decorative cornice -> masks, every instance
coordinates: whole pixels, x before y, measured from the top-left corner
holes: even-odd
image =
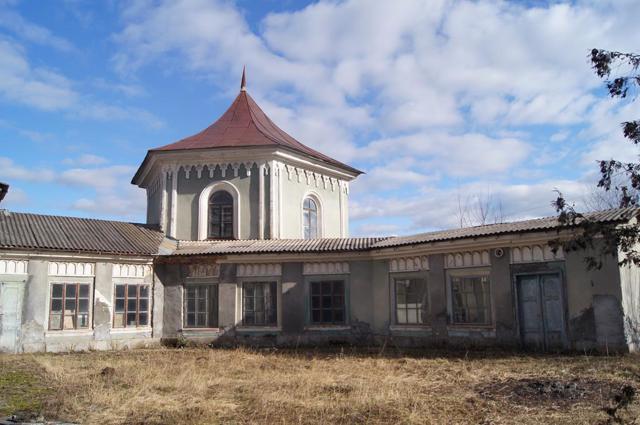
[[[303,266],[303,275],[337,274],[349,274],[350,270],[348,262],[305,262]]]
[[[481,251],[472,251],[452,253],[446,255],[445,268],[461,268],[468,267],[491,266],[489,250],[483,250]]]
[[[151,274],[152,270],[150,266],[146,265],[126,264],[122,264],[118,263],[113,265],[112,272],[112,277],[117,278],[143,278]]]
[[[511,248],[510,257],[511,264],[553,261],[564,260],[564,253],[561,246],[555,254],[554,253],[549,245],[539,245],[528,245]]]
[[[27,260],[0,259],[0,274],[4,275],[9,274],[27,274],[28,262]]]
[[[269,276],[280,276],[282,273],[282,269],[281,264],[275,263],[264,263],[260,264],[237,264],[237,277],[246,277]]]
[[[427,256],[416,256],[414,257],[410,257],[396,258],[389,260],[389,268],[391,272],[419,271],[424,270],[429,270],[429,262]]]
[[[220,272],[220,265],[216,263],[217,264],[192,264],[188,266],[188,277],[195,278],[214,277],[218,277]]]
[[[96,265],[93,263],[67,262],[49,262],[48,272],[50,276],[66,276],[89,277],[93,277],[95,274],[94,270]]]

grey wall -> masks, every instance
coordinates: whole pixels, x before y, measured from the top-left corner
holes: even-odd
[[[251,175],[247,176],[245,167],[241,165],[238,175],[231,177],[233,173],[232,168],[228,168],[226,177],[222,178],[222,170],[216,169],[214,177],[210,179],[208,168],[205,167],[199,179],[194,168],[191,172],[188,180],[182,167],[178,173],[176,238],[184,240],[198,240],[198,220],[199,198],[200,194],[205,187],[212,183],[220,181],[227,181],[235,186],[240,194],[240,239],[258,239],[258,171],[254,166]]]

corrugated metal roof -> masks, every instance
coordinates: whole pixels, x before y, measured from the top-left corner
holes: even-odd
[[[164,235],[150,226],[141,224],[81,218],[0,211],[0,249],[29,249],[83,252],[113,254],[144,255],[156,255]]]
[[[503,234],[554,230],[560,227],[556,216],[538,219],[439,231],[399,237],[339,238],[329,238],[305,240],[299,239],[208,241],[178,241],[178,248],[170,255],[217,255],[240,254],[277,253],[301,253],[346,252],[363,251],[408,245],[492,236]],[[600,222],[610,222],[630,220],[640,209],[632,208],[607,210],[586,215],[590,218]]]
[[[305,253],[328,252],[361,251],[368,250],[376,243],[386,239],[379,237],[371,238],[343,238],[301,239],[255,240],[197,241],[178,241],[178,247],[172,255],[205,255],[210,254],[215,255],[257,253]]]
[[[514,222],[486,225],[440,231],[431,232],[414,235],[389,238],[376,244],[373,248],[382,248],[433,242],[446,241],[469,238],[474,238],[513,233],[554,230],[560,226],[557,216]],[[624,208],[622,209],[613,209],[585,214],[589,219],[604,223],[629,220],[640,212],[640,209],[634,208]]]

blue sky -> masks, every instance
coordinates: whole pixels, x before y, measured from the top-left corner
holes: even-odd
[[[70,0],[54,2],[0,0],[0,179],[12,185],[5,207],[17,211],[144,221],[144,192],[128,183],[146,151],[200,131],[219,116],[237,94],[242,65],[247,65],[249,92],[277,124],[304,143],[367,172],[351,186],[351,231],[353,235],[400,234],[450,227],[477,222],[477,204],[489,201],[502,219],[513,220],[552,214],[550,204],[556,187],[580,205],[588,201],[597,172],[595,159],[634,159],[638,153],[620,135],[619,122],[640,116],[640,103],[620,103],[609,99],[590,69],[587,54],[592,47],[635,52],[640,44],[640,9],[634,1],[510,2],[484,1],[350,1],[338,2],[185,0],[127,2]]]

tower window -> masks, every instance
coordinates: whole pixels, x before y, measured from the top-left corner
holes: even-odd
[[[209,199],[209,215],[208,238],[211,239],[232,239],[233,237],[234,217],[233,196],[224,190],[213,193]]]
[[[318,237],[318,208],[317,204],[315,200],[309,197],[306,197],[303,203],[303,219],[304,235],[304,239],[313,239]]]

